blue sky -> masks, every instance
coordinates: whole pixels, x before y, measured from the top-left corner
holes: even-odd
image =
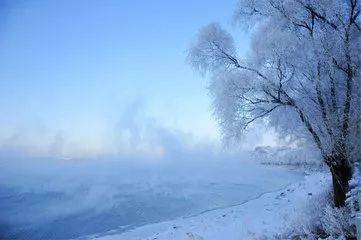
[[[103,152],[112,151],[117,131],[129,106],[142,105],[144,118],[151,119],[161,126],[191,134],[196,138],[218,140],[215,121],[211,118],[210,101],[206,91],[207,81],[193,71],[185,62],[186,50],[200,27],[212,22],[220,22],[229,27],[235,3],[234,0],[219,1],[191,0],[176,1],[156,0],[152,1],[140,0],[65,0],[61,1],[43,0],[11,0],[0,3],[0,140],[3,147],[22,148],[31,148],[34,152],[43,151],[59,140],[67,142],[69,155],[72,151],[95,152]],[[242,32],[235,32],[236,36],[242,37]]]

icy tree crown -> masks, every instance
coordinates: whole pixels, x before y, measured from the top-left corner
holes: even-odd
[[[360,52],[360,5],[357,0],[340,1],[336,0],[313,1],[309,0],[241,0],[237,6],[235,16],[240,25],[250,28],[252,35],[251,52],[247,59],[240,61],[232,37],[217,24],[211,24],[201,29],[196,42],[192,45],[189,51],[190,64],[196,69],[210,72],[212,77],[210,91],[213,98],[214,113],[219,121],[225,139],[234,139],[241,136],[246,127],[263,118],[285,136],[291,136],[300,139],[307,139],[315,144],[325,158],[334,151],[346,151],[351,155],[355,152],[357,141],[355,140],[360,132]]]

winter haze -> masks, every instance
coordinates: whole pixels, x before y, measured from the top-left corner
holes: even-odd
[[[359,196],[360,124],[360,4],[358,0],[336,1],[283,0],[169,1],[63,0],[2,0],[0,7],[0,239],[87,239],[120,240],[152,239],[165,240],[314,239],[355,239]]]

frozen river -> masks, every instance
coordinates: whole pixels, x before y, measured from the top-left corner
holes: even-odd
[[[15,164],[10,161],[2,160],[1,164],[0,213],[0,229],[1,237],[19,239],[67,239],[105,232],[114,229],[118,231],[124,231],[147,224],[200,214],[205,211],[236,205],[258,196],[263,193],[273,191],[299,180],[303,177],[302,173],[281,168],[261,166],[251,161],[214,161],[198,163],[188,162],[173,165],[165,164],[125,164],[121,161],[106,161],[102,160],[86,162],[82,161],[78,162],[61,161],[54,163],[47,160],[29,164],[29,160],[23,159]]]

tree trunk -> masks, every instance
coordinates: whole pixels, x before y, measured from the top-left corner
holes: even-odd
[[[330,167],[331,172],[332,176],[333,186],[334,199],[334,203],[336,207],[340,207],[345,206],[346,196],[347,193],[349,189],[349,181],[351,178],[352,174],[350,166],[348,165],[346,161],[342,161],[342,164],[334,165]]]

